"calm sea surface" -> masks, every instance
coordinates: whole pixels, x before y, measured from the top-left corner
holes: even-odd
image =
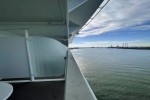
[[[72,50],[72,52],[81,70],[84,74],[92,88],[98,99],[99,100],[150,100],[150,50],[141,50],[121,49],[100,48],[86,48],[82,49],[76,49]]]

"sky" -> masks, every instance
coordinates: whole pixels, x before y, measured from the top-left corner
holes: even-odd
[[[80,34],[76,36],[73,41],[71,45],[70,43],[70,47],[107,47],[112,45],[114,46],[118,46],[116,45],[122,46],[123,43],[128,43],[128,46],[150,46],[150,0],[110,0],[110,1],[98,15],[85,27],[78,33]]]

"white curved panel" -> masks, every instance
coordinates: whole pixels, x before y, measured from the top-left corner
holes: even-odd
[[[0,37],[0,77],[3,78],[25,78],[30,77],[29,68],[29,64],[27,55],[25,39],[24,37]]]
[[[68,48],[59,42],[53,39],[44,37],[30,37],[29,43],[30,45],[30,49],[31,59],[32,63],[33,73],[35,77],[59,77],[64,75],[65,65],[65,61],[64,57],[66,56],[67,49]]]

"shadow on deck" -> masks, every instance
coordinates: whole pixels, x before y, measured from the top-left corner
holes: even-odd
[[[14,89],[13,93],[8,100],[64,100],[64,91],[65,83],[64,81],[61,81],[57,82],[34,82],[30,83],[32,82],[24,83],[14,83],[12,84]]]

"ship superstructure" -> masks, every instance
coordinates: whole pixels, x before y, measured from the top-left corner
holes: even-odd
[[[80,71],[71,53],[68,48],[68,44],[71,43],[73,38],[86,23],[90,18],[103,1],[104,0],[1,0],[0,3],[0,76],[1,82],[11,83],[13,87],[13,92],[9,99],[12,100],[41,100],[42,97],[44,100],[48,100],[48,98],[52,100],[96,100],[95,96],[83,75]],[[28,96],[31,94],[33,96]],[[46,96],[49,95],[50,97]]]

